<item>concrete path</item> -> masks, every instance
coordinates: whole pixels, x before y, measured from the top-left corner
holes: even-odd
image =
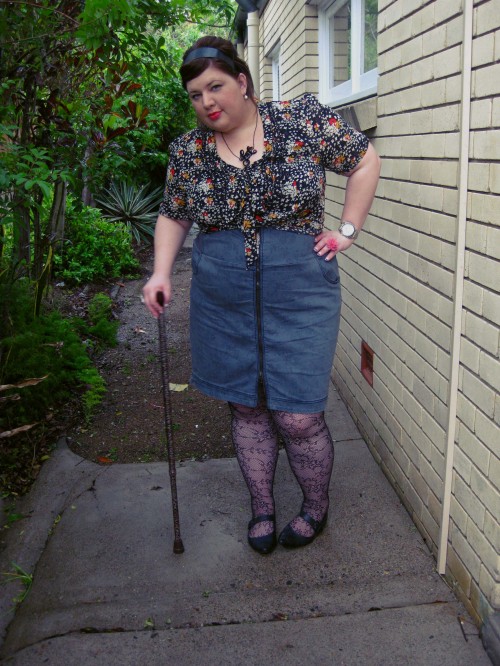
[[[62,442],[25,501],[27,518],[13,525],[1,558],[2,572],[13,562],[34,573],[32,590],[14,615],[9,609],[16,590],[12,583],[0,603],[3,631],[2,663],[20,666],[73,666],[260,665],[268,662],[279,665],[383,666],[491,666],[475,626],[439,575],[426,546],[391,487],[373,459],[333,386],[327,416],[336,444],[336,460],[331,489],[330,525],[312,545],[292,552],[279,547],[271,556],[261,557],[245,543],[250,501],[235,459],[180,463],[177,473],[184,555],[174,555],[168,469],[164,463],[99,466],[76,457]],[[280,455],[275,488],[279,528],[283,527],[300,507],[301,495],[284,455]]]

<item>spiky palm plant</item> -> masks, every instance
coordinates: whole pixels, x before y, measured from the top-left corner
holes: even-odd
[[[150,241],[154,233],[154,226],[162,196],[162,187],[157,188],[147,193],[147,185],[139,187],[122,182],[117,183],[113,182],[109,189],[105,190],[96,200],[104,217],[111,221],[125,223],[133,237],[138,244],[144,241]]]

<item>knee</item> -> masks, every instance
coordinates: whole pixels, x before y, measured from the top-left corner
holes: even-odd
[[[327,427],[324,417],[324,413],[305,414],[301,414],[282,412],[273,412],[273,416],[277,426],[281,434],[285,440],[294,439],[306,439],[322,432]]]

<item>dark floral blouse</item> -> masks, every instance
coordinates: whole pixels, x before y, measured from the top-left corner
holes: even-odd
[[[348,124],[330,108],[319,103],[314,95],[306,94],[294,101],[264,102],[258,105],[264,128],[264,153],[261,159],[241,169],[225,163],[218,155],[213,131],[203,128],[194,129],[172,142],[164,197],[159,213],[170,218],[197,223],[201,232],[232,229],[241,229],[244,235],[247,268],[253,265],[258,255],[258,228],[267,226],[312,235],[320,233],[324,225],[325,168],[340,173],[347,173],[359,163],[368,148],[368,138]]]

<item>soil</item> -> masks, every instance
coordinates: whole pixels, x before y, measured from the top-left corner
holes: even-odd
[[[67,432],[69,447],[79,456],[103,464],[159,461],[166,459],[165,447],[166,443],[162,383],[159,359],[158,324],[145,308],[140,299],[142,287],[152,269],[153,257],[151,249],[142,255],[143,274],[140,278],[115,285],[108,292],[114,302],[114,313],[120,322],[117,346],[104,351],[94,360],[106,383],[107,392],[102,403],[96,410],[89,424],[71,426]],[[177,460],[229,457],[234,455],[230,437],[230,419],[227,404],[210,398],[188,385],[191,369],[189,338],[189,293],[191,277],[191,249],[185,246],[176,260],[173,277],[173,297],[167,309],[167,326],[169,377],[173,422],[173,437]]]

